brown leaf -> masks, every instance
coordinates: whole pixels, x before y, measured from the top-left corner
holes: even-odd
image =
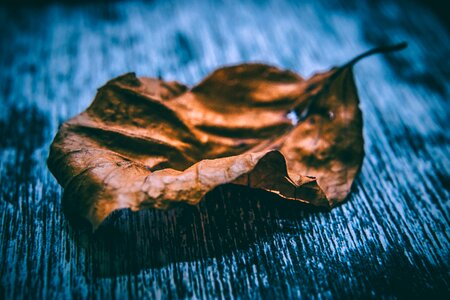
[[[134,211],[149,207],[164,209],[178,202],[197,204],[207,192],[220,185],[230,183],[266,190],[287,199],[296,200],[318,206],[331,207],[344,200],[349,192],[363,159],[362,118],[351,66],[363,56],[377,52],[397,49],[401,46],[371,50],[342,67],[317,74],[306,80],[292,72],[261,64],[245,64],[218,69],[191,90],[178,82],[167,82],[151,78],[137,78],[133,72],[116,78],[99,89],[96,98],[87,110],[63,124],[53,142],[48,161],[49,168],[64,188],[63,207],[68,216],[79,216],[87,218],[95,229],[114,209],[129,208]],[[293,121],[289,117],[299,118]]]

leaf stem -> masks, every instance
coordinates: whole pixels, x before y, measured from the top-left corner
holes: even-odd
[[[374,54],[382,53],[386,53],[390,52],[397,51],[404,49],[408,46],[407,42],[402,42],[397,44],[391,45],[378,47],[367,51],[357,56],[341,67],[342,69],[347,67],[352,66],[359,61],[364,58],[370,56]]]

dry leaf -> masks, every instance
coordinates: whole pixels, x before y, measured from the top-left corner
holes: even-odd
[[[326,207],[332,207],[346,198],[363,159],[362,118],[351,66],[365,55],[403,48],[403,44],[391,47],[375,49],[360,56],[344,66],[304,79],[292,72],[261,64],[246,64],[218,69],[191,90],[179,83],[149,78],[137,78],[133,72],[116,78],[100,88],[94,101],[86,111],[63,124],[53,142],[48,161],[49,168],[64,188],[63,207],[68,216],[86,217],[95,229],[114,209],[129,208],[134,211],[149,207],[164,209],[178,202],[197,204],[207,192],[220,185],[230,183],[266,190],[285,198]]]

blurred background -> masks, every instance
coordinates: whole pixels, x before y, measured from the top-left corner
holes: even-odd
[[[351,0],[259,1],[31,1],[11,0],[0,3],[0,299],[95,298],[346,298],[449,297],[450,247],[449,241],[450,145],[449,110],[450,48],[448,1],[396,0],[364,1]],[[71,226],[61,212],[60,201],[62,191],[45,166],[49,146],[61,123],[82,111],[90,104],[98,88],[108,80],[127,72],[136,72],[139,76],[160,77],[193,85],[219,66],[251,61],[262,62],[293,70],[306,77],[347,61],[370,48],[395,43],[406,40],[410,46],[402,52],[370,57],[357,64],[354,70],[364,116],[365,162],[348,202],[329,212],[319,212],[267,197],[264,193],[231,187],[220,188],[209,194],[200,206],[179,208],[168,212],[150,210],[137,213],[122,211],[115,213],[97,234]]]

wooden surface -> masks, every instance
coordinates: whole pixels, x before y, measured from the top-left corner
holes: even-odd
[[[450,38],[447,30],[428,8],[411,1],[311,1],[302,2],[267,1],[175,3],[167,1],[65,4],[54,1],[47,5],[0,8],[0,223],[0,299],[145,298],[378,298],[450,296],[449,190],[450,180],[449,86],[450,72]],[[158,76],[193,84],[218,66],[246,61],[262,61],[295,70],[306,76],[347,60],[366,49],[403,40],[409,41],[409,48],[400,53],[368,58],[356,66],[355,74],[363,109],[366,158],[352,194],[347,202],[330,212],[316,211],[242,188],[221,187],[210,193],[199,207],[184,207],[166,212],[149,210],[137,213],[122,211],[114,214],[97,234],[91,235],[87,229],[70,226],[60,210],[61,189],[45,166],[49,145],[61,122],[85,109],[93,98],[97,88],[110,78],[135,70],[139,75]]]

